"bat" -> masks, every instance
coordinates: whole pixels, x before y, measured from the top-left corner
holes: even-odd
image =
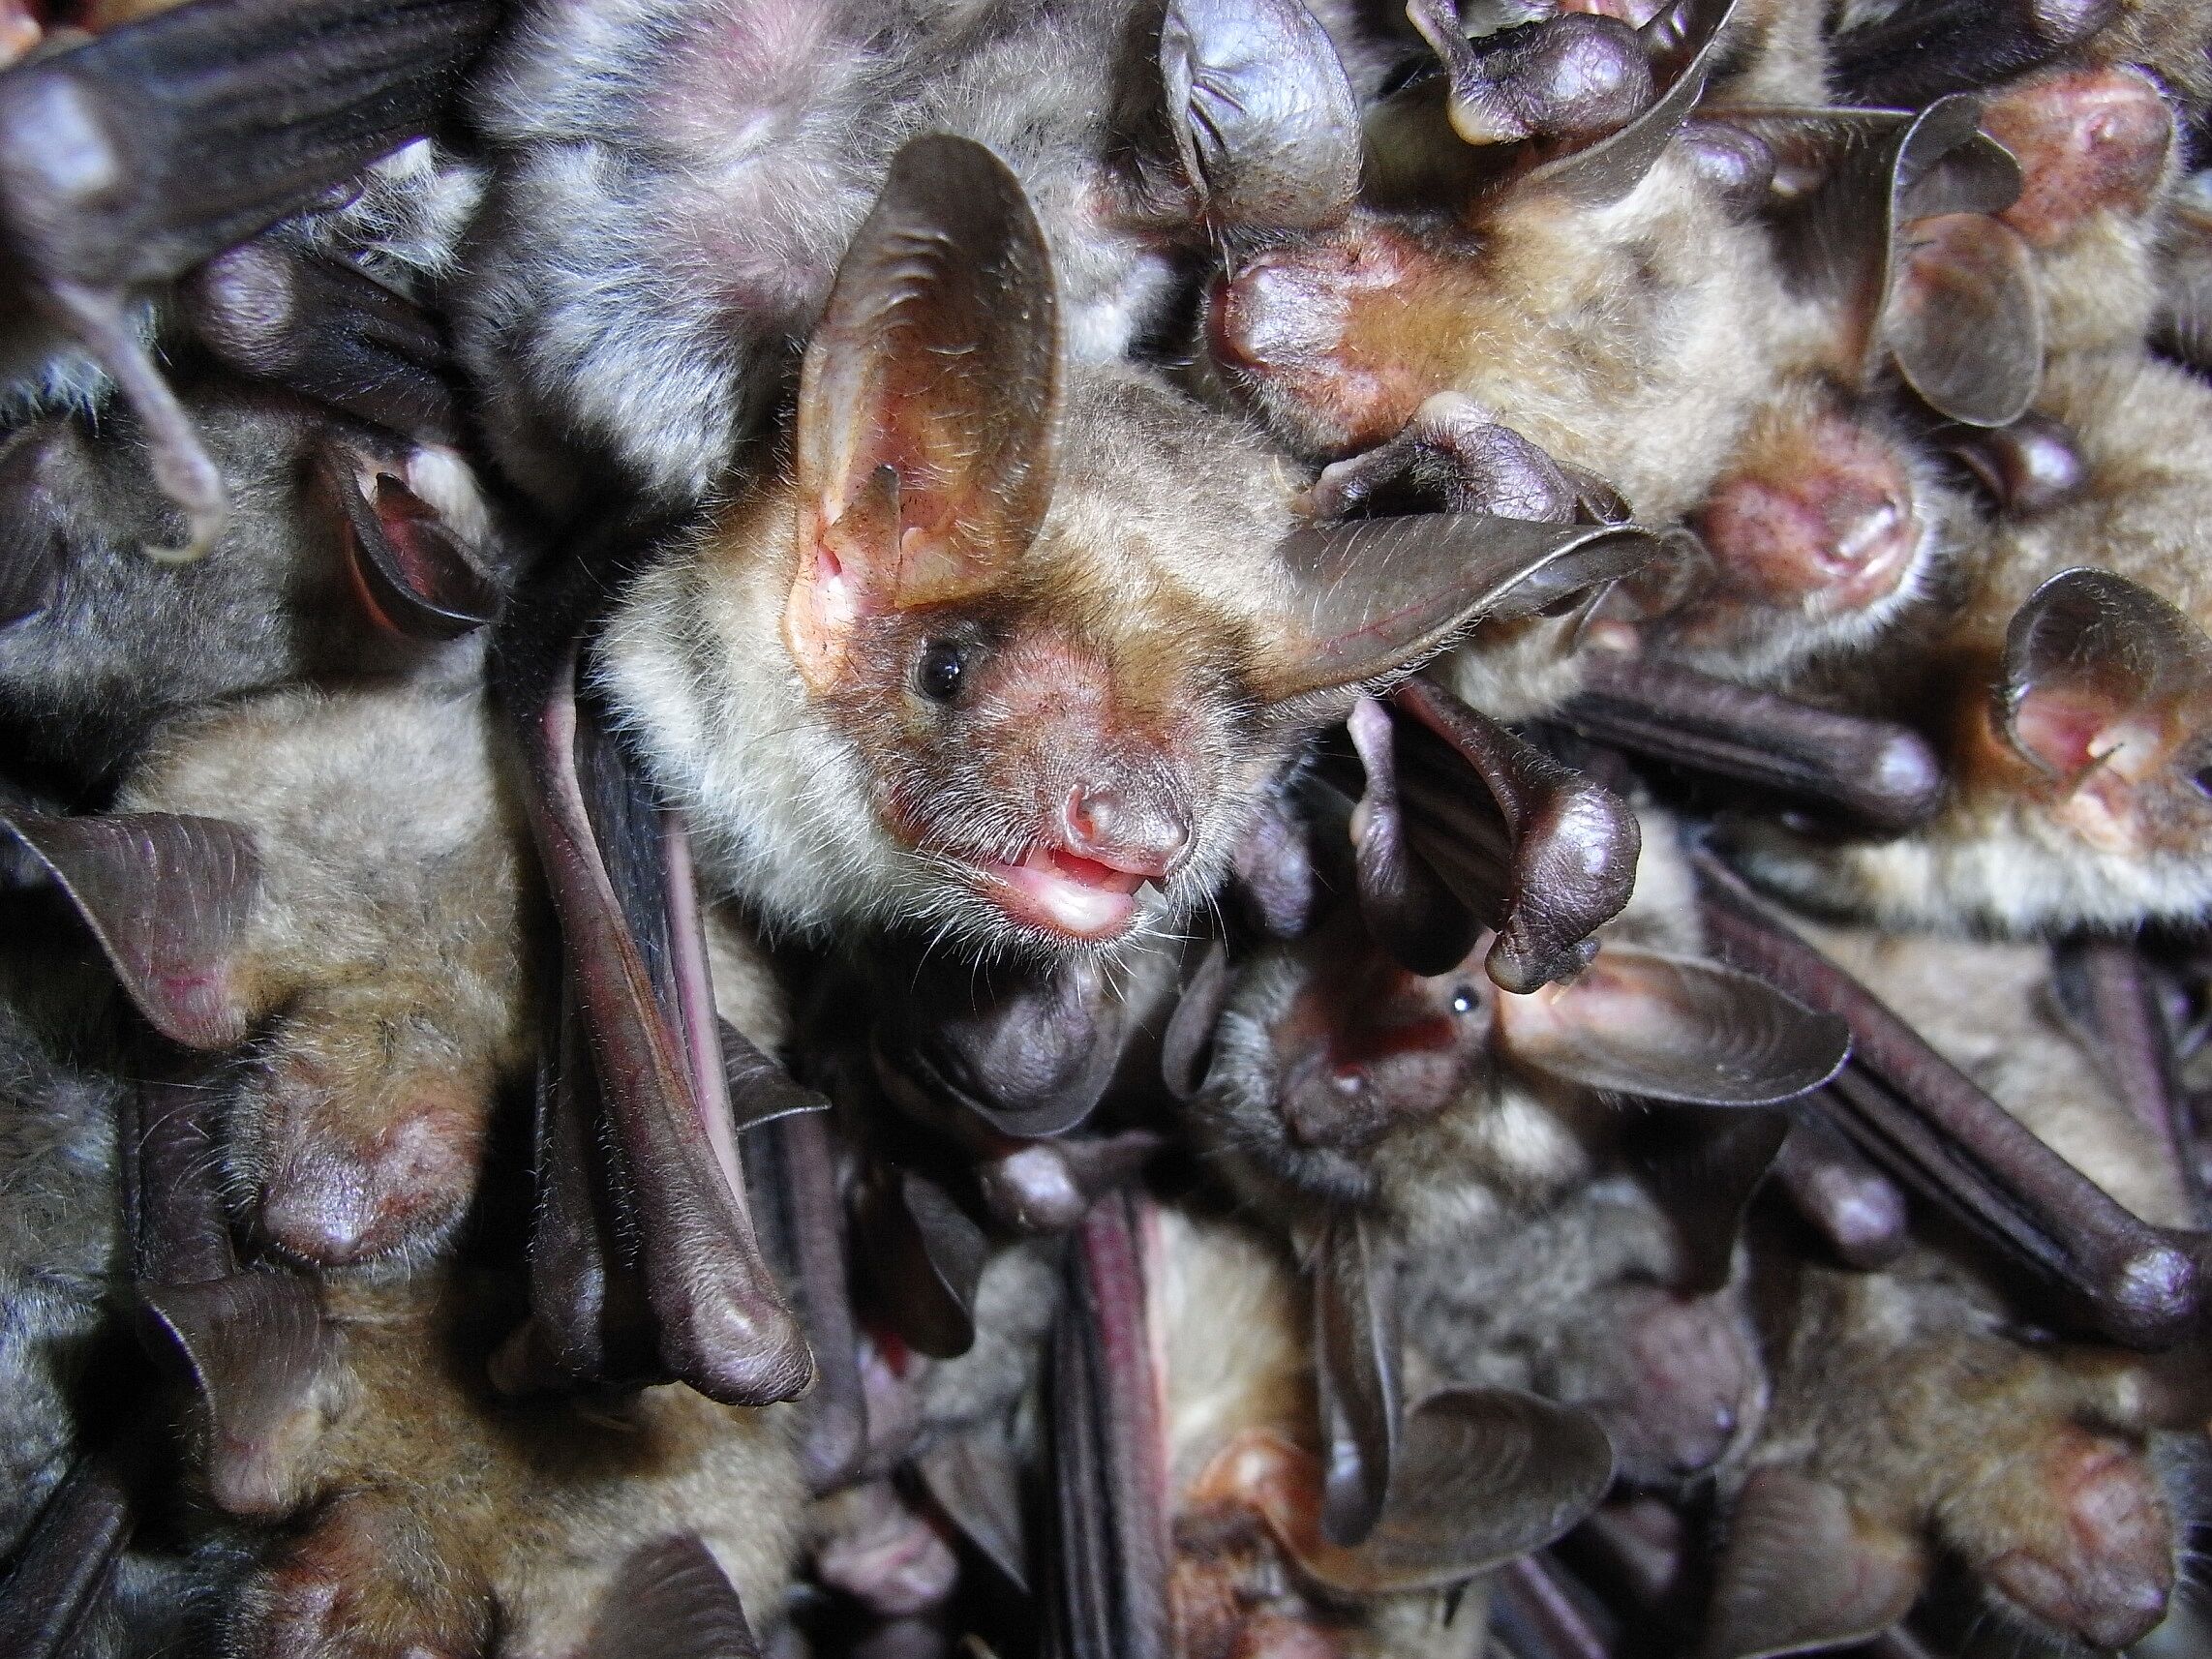
[[[978,145],[929,136],[908,146],[846,259],[803,377],[794,477],[746,494],[712,528],[678,537],[628,588],[598,637],[596,674],[657,783],[692,823],[711,880],[751,903],[772,927],[819,934],[834,924],[936,929],[967,946],[1048,954],[1100,946],[1187,911],[1223,880],[1246,827],[1303,736],[1359,684],[1432,650],[1470,618],[1556,602],[1629,555],[1614,527],[1531,525],[1464,513],[1299,526],[1264,449],[1143,374],[1060,360],[1046,248],[1012,173]],[[911,273],[900,250],[924,231],[964,256]],[[924,470],[913,444],[969,434]],[[1175,525],[1133,518],[1172,499]],[[1117,551],[1109,558],[1093,539],[1110,523]]]
[[[1468,1377],[1496,1330],[1491,1308],[1534,1270],[1489,1276],[1515,1232],[1561,1212],[1553,1241],[1588,1236],[1584,1247],[1537,1252],[1549,1273],[1585,1271],[1599,1284],[1638,1272],[1680,1278],[1686,1264],[1650,1193],[1605,1201],[1623,1216],[1643,1205],[1647,1257],[1611,1255],[1632,1227],[1571,1219],[1579,1191],[1624,1157],[1622,1118],[1604,1102],[1615,1094],[1694,1103],[1767,1104],[1791,1098],[1834,1073],[1845,1050],[1841,1030],[1770,989],[1682,953],[1698,943],[1677,854],[1647,840],[1643,882],[1581,976],[1525,996],[1500,990],[1475,974],[1475,955],[1441,976],[1410,975],[1365,936],[1358,911],[1344,907],[1308,939],[1257,953],[1243,968],[1224,1006],[1204,1086],[1191,1103],[1197,1136],[1239,1196],[1292,1233],[1310,1258],[1319,1331],[1342,1333],[1340,1343],[1319,1340],[1325,1401],[1332,1385],[1343,1398],[1345,1450],[1332,1455],[1328,1488],[1340,1541],[1356,1537],[1390,1481],[1401,1295],[1424,1314],[1403,1320],[1407,1342],[1434,1355],[1445,1375]],[[1600,1329],[1599,1347],[1633,1329],[1627,1351],[1560,1363],[1601,1394],[1608,1366],[1687,1351],[1690,1398],[1708,1383],[1726,1403],[1682,1412],[1704,1426],[1742,1414],[1742,1347],[1724,1308],[1688,1310],[1659,1292],[1657,1302]],[[1643,1471],[1693,1460],[1660,1403],[1649,1435],[1629,1436]],[[1565,1294],[1539,1298],[1547,1311],[1573,1304]]]
[[[484,1379],[484,1362],[516,1285],[444,1266],[404,1281],[329,1290],[348,1385],[348,1404],[305,1456],[304,1482],[318,1501],[268,1549],[221,1616],[222,1640],[241,1655],[356,1653],[366,1644],[472,1652],[490,1647],[553,1654],[651,1652],[751,1656],[754,1630],[773,1631],[781,1620],[781,1594],[799,1552],[803,1497],[790,1414],[723,1407],[682,1387],[657,1387],[588,1406],[559,1396],[501,1402]]]
[[[532,1047],[522,823],[493,756],[493,727],[478,694],[403,683],[348,692],[279,691],[173,723],[124,786],[115,814],[76,818],[15,816],[10,826],[73,895],[139,1009],[166,1038],[209,1051],[255,1043],[229,1082],[218,1158],[265,1245],[305,1262],[337,1265],[431,1253],[458,1225],[474,1193],[490,1109],[501,1080],[524,1075]]]
[[[473,92],[472,112],[491,143],[490,194],[455,300],[459,349],[488,400],[490,435],[508,472],[559,510],[579,500],[577,466],[608,471],[669,509],[696,504],[788,388],[792,343],[811,334],[846,245],[866,217],[896,149],[915,134],[945,131],[988,145],[1014,168],[1039,214],[1060,282],[1070,353],[1084,361],[1112,362],[1157,324],[1177,287],[1176,259],[1210,236],[1327,222],[1348,208],[1358,174],[1358,132],[1352,91],[1326,33],[1297,0],[1235,7],[1209,0],[1064,10],[1017,0],[977,8],[908,9],[854,0],[793,20],[760,0],[729,0],[706,11],[668,4],[626,14],[618,29],[572,4],[536,4],[508,31]]]
[[[149,355],[130,312],[137,298],[310,203],[318,194],[423,132],[491,25],[493,9],[474,0],[427,0],[397,10],[347,0],[304,8],[257,0],[226,0],[143,18],[69,48],[15,65],[0,83],[0,153],[8,158],[0,200],[0,229],[9,251],[10,326],[0,356],[9,384],[69,381],[73,347],[109,376],[145,429],[157,485],[186,518],[185,558],[202,554],[223,527],[221,475]]]
[[[1953,782],[1942,812],[1903,841],[1809,851],[1776,829],[1746,831],[1760,878],[1897,924],[1974,922],[2008,931],[2088,925],[2131,928],[2147,917],[2195,918],[2202,909],[2196,840],[2210,826],[2194,729],[2205,660],[2204,604],[2190,549],[2201,476],[2212,476],[2187,438],[2152,438],[2149,410],[2194,410],[2205,395],[2191,377],[2141,353],[2076,353],[2052,362],[2037,408],[2074,433],[2086,472],[2080,489],[2053,508],[2000,523],[1965,562],[1971,576],[1958,607],[1922,637],[1872,657],[1837,699],[1867,712],[1906,714],[1933,742]]]
[[[19,760],[51,776],[56,794],[101,803],[163,720],[225,698],[303,680],[331,684],[369,675],[461,685],[479,670],[481,643],[468,638],[510,583],[522,549],[492,510],[470,468],[452,449],[402,440],[283,394],[210,378],[187,385],[183,406],[225,477],[230,505],[226,528],[201,559],[183,569],[149,563],[137,549],[173,528],[173,511],[147,477],[144,437],[126,416],[94,428],[77,416],[52,415],[16,430],[0,448],[0,498],[6,498],[4,609],[11,624],[0,638],[0,709]]]
[[[1864,1639],[1901,1618],[1930,1581],[1936,1548],[1958,1559],[1976,1589],[1966,1606],[1999,1614],[2015,1632],[2106,1647],[2127,1646],[2163,1619],[2189,1515],[2146,1450],[2147,1433],[2169,1419],[2173,1402],[2106,1350],[2024,1346],[2006,1334],[1984,1286],[1936,1252],[1920,1247],[1890,1268],[1864,1276],[1798,1265],[1776,1340],[1774,1392],[1767,1437],[1731,1498],[1704,1647],[1715,1659]]]

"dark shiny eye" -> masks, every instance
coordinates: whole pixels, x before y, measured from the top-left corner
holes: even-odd
[[[1472,1012],[1477,1006],[1478,998],[1475,989],[1469,984],[1460,984],[1453,989],[1449,1006],[1454,1013],[1463,1015]]]
[[[940,703],[950,703],[959,694],[966,670],[966,649],[959,642],[944,639],[936,639],[925,642],[916,668],[915,680],[917,688],[923,696]]]
[[[2191,781],[2199,792],[2208,798],[2212,798],[2212,766],[2207,766],[2199,769],[2191,774]]]

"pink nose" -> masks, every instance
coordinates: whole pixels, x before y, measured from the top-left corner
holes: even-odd
[[[1190,828],[1187,812],[1169,800],[1138,798],[1113,786],[1077,784],[1070,791],[1060,815],[1068,851],[1115,869],[1151,878],[1166,878],[1181,863],[1189,849]]]

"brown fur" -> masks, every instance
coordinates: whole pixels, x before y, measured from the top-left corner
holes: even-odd
[[[1751,409],[1768,391],[1794,329],[1800,327],[1761,231],[1734,221],[1678,146],[1620,203],[1590,210],[1537,188],[1508,191],[1460,235],[1362,216],[1342,231],[1268,251],[1239,267],[1215,301],[1214,350],[1271,425],[1303,451],[1343,455],[1386,440],[1437,391],[1460,391],[1561,462],[1591,471],[1621,491],[1640,518],[1661,522],[1690,507],[1737,442]]]
[[[2212,802],[2194,780],[2204,702],[2212,688],[2185,683],[2170,706],[2152,711],[2156,727],[2128,731],[2115,753],[2079,781],[2046,774],[1996,728],[1992,702],[2007,623],[2041,582],[2073,565],[2101,565],[2150,588],[2203,627],[2212,618],[2212,582],[2200,551],[2212,497],[2212,388],[2137,351],[2075,353],[2051,363],[2036,407],[2076,432],[2089,479],[2078,499],[2000,526],[1968,554],[1956,609],[1925,612],[1895,645],[1852,673],[1843,699],[1917,721],[1935,734],[1953,771],[1953,792],[1941,816],[1904,840],[1822,851],[1763,830],[1747,844],[1760,875],[1817,900],[1909,925],[1963,921],[2018,932],[2079,923],[2132,928],[2147,916],[2195,920],[2212,898],[2203,850],[2212,845]]]
[[[402,1653],[411,1641],[434,1652],[496,1651],[506,1659],[559,1659],[579,1649],[623,1559],[633,1551],[681,1531],[699,1535],[739,1592],[756,1632],[774,1629],[798,1540],[803,1493],[784,1408],[754,1411],[715,1404],[679,1384],[651,1388],[621,1402],[497,1401],[483,1375],[483,1285],[441,1272],[397,1285],[331,1290],[332,1312],[343,1335],[348,1403],[313,1453],[310,1485],[323,1499],[299,1534],[281,1545],[226,1621],[229,1652],[267,1658]]]
[[[313,1260],[340,1264],[433,1247],[460,1218],[474,1191],[482,1141],[500,1086],[523,1075],[534,1052],[523,830],[494,749],[488,709],[479,694],[397,686],[336,695],[293,689],[172,725],[127,787],[123,805],[227,818],[251,830],[260,856],[263,885],[228,976],[230,996],[264,1025],[227,1110],[227,1176],[273,1244]]]
[[[1801,1264],[1767,1311],[1773,1321],[1774,1409],[1752,1464],[1787,1463],[1841,1488],[1862,1524],[1894,1538],[1930,1537],[1959,1556],[1996,1602],[2044,1631],[2055,1624],[2105,1644],[2128,1639],[2135,1619],[2154,1619],[2173,1583],[2184,1518],[2145,1450],[2149,1431],[2171,1424],[2170,1393],[2133,1356],[2093,1346],[2025,1346],[2012,1336],[2006,1307],[1970,1267],[1922,1247],[1885,1272],[1865,1276]],[[1908,1010],[1926,1038],[2083,1172],[2146,1220],[2175,1224],[2186,1215],[2176,1173],[2142,1125],[2106,1090],[2094,1066],[2052,1014],[2047,953],[2036,944],[1986,944],[1829,928],[1814,930],[1818,943],[1894,1006]]]

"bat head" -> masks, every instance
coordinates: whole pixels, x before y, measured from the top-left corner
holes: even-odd
[[[1136,926],[1151,883],[1167,912],[1187,911],[1214,890],[1301,733],[1351,701],[1349,688],[1415,660],[1561,550],[1552,545],[1477,558],[1436,521],[1438,537],[1300,523],[1276,459],[1243,427],[1134,370],[1066,367],[1058,343],[1052,268],[1019,184],[991,152],[960,138],[930,136],[909,143],[847,256],[803,368],[792,480],[746,496],[682,557],[645,578],[601,658],[664,778],[688,797],[712,851],[773,921],[816,928],[839,919],[933,927],[984,946],[1054,951],[1110,944]]]
[[[1580,975],[1524,995],[1500,990],[1482,972],[1487,936],[1450,972],[1427,977],[1407,972],[1368,937],[1355,910],[1344,906],[1305,941],[1257,956],[1225,1005],[1207,1082],[1195,1102],[1206,1134],[1267,1192],[1388,1206],[1416,1226],[1445,1190],[1486,1190],[1517,1200],[1589,1172],[1591,1153],[1606,1139],[1596,1103],[1619,1096],[1708,1105],[1757,1106],[1791,1099],[1833,1075],[1848,1047],[1848,1033],[1758,980],[1711,962],[1629,943],[1652,918],[1624,919]]]
[[[184,567],[155,562],[143,551],[176,536],[177,513],[149,474],[136,430],[125,415],[96,434],[76,418],[54,417],[21,429],[0,453],[0,712],[25,727],[43,757],[74,776],[97,775],[126,759],[154,721],[177,709],[292,679],[410,670],[487,617],[498,591],[500,552],[472,474],[458,456],[337,420],[299,399],[210,383],[190,392],[187,404],[224,477],[231,505],[228,527],[205,557]]]
[[[1719,650],[1734,673],[1776,667],[1824,648],[1866,640],[1917,593],[1940,545],[1941,512],[1928,463],[1901,438],[1818,384],[1798,384],[1759,411],[1736,455],[1690,521],[1712,561],[1703,590],[1660,626],[1673,644],[1689,650]]]
[[[2000,217],[2034,248],[2049,251],[2070,241],[2096,215],[2107,211],[2130,217],[2147,212],[2167,178],[2176,153],[2174,114],[2150,77],[2139,70],[2122,68],[2060,69],[2026,77],[1989,99],[1982,114],[1981,129],[2007,148],[2020,165],[2023,182],[2020,196]]]

